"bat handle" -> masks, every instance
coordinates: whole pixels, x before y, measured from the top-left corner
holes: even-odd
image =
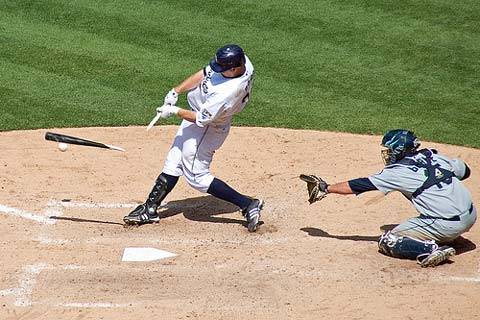
[[[122,148],[117,146],[111,145],[105,145],[110,149],[124,152],[126,150]]]
[[[160,119],[161,113],[157,112],[157,114],[152,120],[149,124],[146,129],[146,131],[149,131],[158,120]]]

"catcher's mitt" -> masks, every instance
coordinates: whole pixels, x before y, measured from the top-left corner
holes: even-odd
[[[309,175],[301,174],[299,178],[307,183],[307,187],[309,198],[308,200],[310,204],[311,204],[324,198],[328,192],[327,189],[328,185],[323,179],[318,177],[314,175]]]

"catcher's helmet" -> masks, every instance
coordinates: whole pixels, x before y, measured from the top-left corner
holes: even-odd
[[[243,66],[245,63],[245,55],[243,49],[237,45],[231,44],[223,47],[218,50],[214,58],[212,58],[210,62],[210,66],[212,70],[218,73],[226,71],[235,67]]]
[[[383,137],[381,145],[387,148],[386,150],[382,150],[381,154],[384,161],[386,165],[394,164],[408,155],[415,153],[420,144],[415,134],[409,130],[399,129],[388,131]]]

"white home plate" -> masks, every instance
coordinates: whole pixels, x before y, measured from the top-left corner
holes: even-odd
[[[152,261],[166,258],[175,256],[177,255],[170,252],[154,248],[147,248],[131,247],[129,248],[125,248],[123,254],[122,261],[128,261],[141,262]]]

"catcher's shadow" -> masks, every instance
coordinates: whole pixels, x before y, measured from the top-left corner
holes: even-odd
[[[328,238],[332,238],[340,240],[360,241],[377,242],[378,242],[379,236],[372,236],[350,235],[332,235],[323,230],[316,228],[301,228],[302,231],[307,232],[310,236]]]
[[[455,248],[456,254],[457,255],[459,255],[476,249],[476,244],[471,241],[461,236],[460,236],[451,243],[449,245]]]

